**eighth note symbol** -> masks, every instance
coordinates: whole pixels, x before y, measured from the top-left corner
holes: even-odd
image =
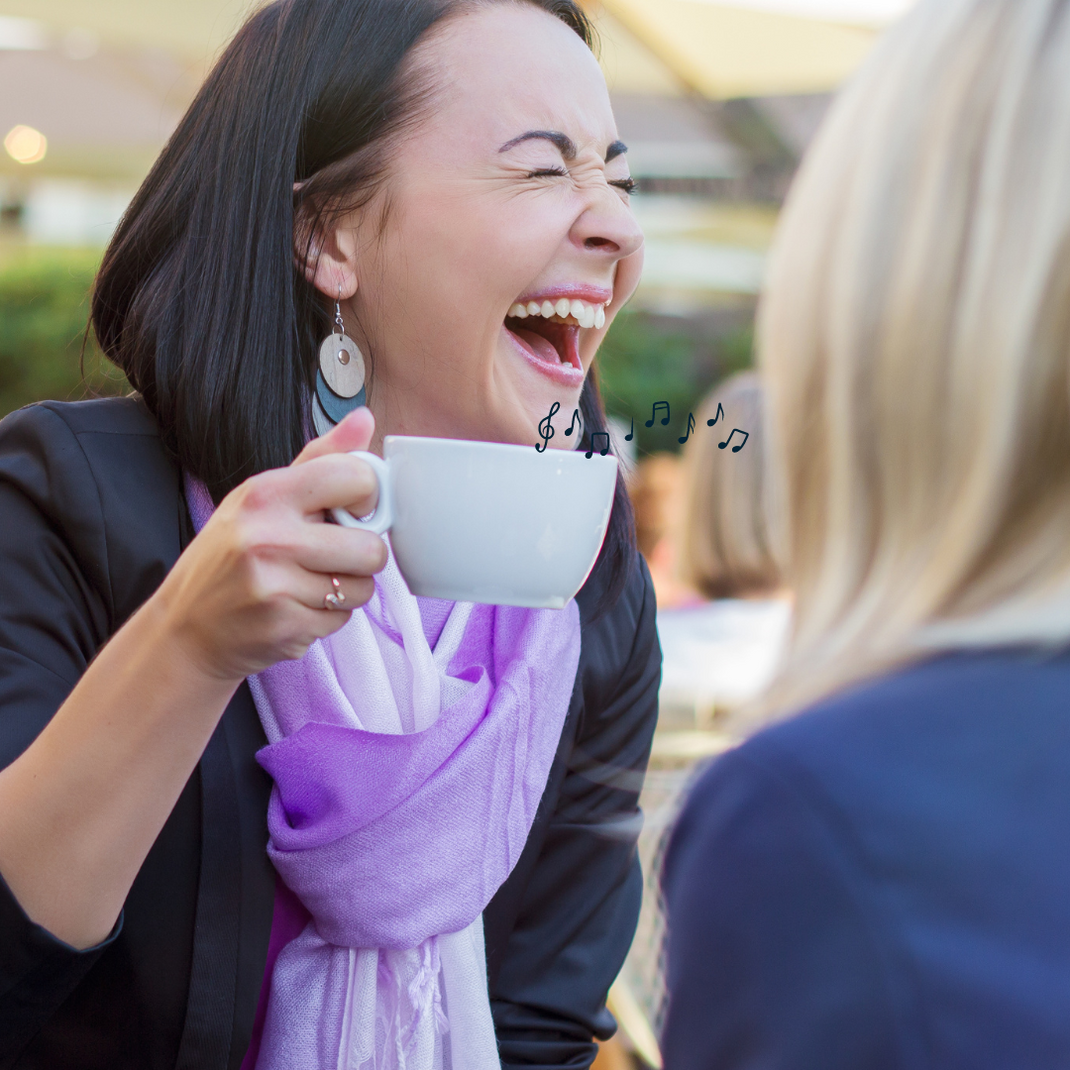
[[[724,449],[731,441],[733,436],[737,433],[743,434],[743,441],[738,445],[732,447],[732,452],[737,453],[742,449],[749,437],[749,433],[735,427],[726,440],[726,441],[719,443],[719,449]]]
[[[714,418],[707,421],[707,426],[713,427],[718,421],[720,419],[724,417],[724,411],[721,403],[718,403],[717,409]]]
[[[693,414],[689,412],[688,419],[687,430],[685,436],[679,438],[678,441],[681,444],[685,444],[688,440],[691,434],[695,429],[695,422]]]
[[[653,404],[651,419],[645,422],[648,428],[653,426],[659,408],[665,409],[665,416],[661,421],[663,426],[668,424],[670,420],[670,410],[668,401],[660,401]]]
[[[600,452],[600,456],[606,456],[608,452],[610,444],[609,434],[606,432],[593,432],[591,436],[591,448],[585,454],[586,459],[590,459],[597,446],[596,440],[601,437],[605,439],[605,447]]]
[[[554,436],[555,432],[551,422],[553,417],[560,408],[560,403],[555,401],[551,407],[548,416],[539,422],[538,429],[539,435],[543,438],[543,442],[541,446],[537,443],[535,445],[536,451],[540,453],[545,451],[548,445],[548,441]]]
[[[565,436],[567,437],[572,435],[576,425],[579,420],[579,414],[578,409],[574,409],[572,420],[569,427],[564,432]]]

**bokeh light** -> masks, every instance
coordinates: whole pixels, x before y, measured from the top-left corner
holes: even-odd
[[[18,162],[24,164],[33,164],[44,158],[47,150],[47,140],[41,132],[29,126],[19,124],[12,128],[4,138],[4,147],[9,155]]]

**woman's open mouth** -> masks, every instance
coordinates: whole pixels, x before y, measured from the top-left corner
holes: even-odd
[[[584,373],[579,353],[580,330],[588,328],[600,329],[605,323],[605,304],[595,304],[574,298],[560,297],[556,299],[533,300],[512,305],[505,320],[505,327],[525,356],[542,372],[563,385],[573,386],[582,383]]]

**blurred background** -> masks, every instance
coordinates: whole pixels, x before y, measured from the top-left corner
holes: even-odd
[[[762,686],[772,670],[790,613],[790,596],[762,563],[764,521],[753,513],[762,445],[760,398],[743,372],[751,365],[755,306],[779,209],[795,170],[839,86],[850,77],[882,33],[914,0],[582,0],[600,32],[602,61],[638,191],[633,203],[647,236],[645,277],[639,291],[617,320],[599,356],[606,406],[619,423],[618,446],[626,453],[642,548],[655,575],[665,667],[660,722],[643,802],[647,822],[640,843],[648,891],[634,947],[610,1000],[623,1031],[599,1056],[599,1070],[661,1065],[656,1038],[663,1011],[662,916],[654,877],[681,791],[700,764],[733,743],[730,715]],[[246,0],[0,0],[0,415],[36,400],[125,391],[126,384],[86,337],[87,295],[103,249],[122,212],[222,46],[252,7]],[[710,452],[703,400],[723,385],[727,425],[749,429],[748,453]],[[748,534],[719,532],[727,514],[748,516]],[[709,559],[724,554],[724,540],[745,543],[732,567]],[[654,401],[668,402],[671,420],[646,426]],[[689,412],[700,426],[684,446]],[[716,483],[724,500],[706,493]]]
[[[639,455],[676,450],[688,413],[712,384],[750,363],[753,309],[778,208],[798,161],[820,122],[833,91],[864,57],[882,27],[905,8],[907,0],[584,0],[600,31],[603,62],[639,192],[634,205],[648,236],[645,280],[604,347],[602,365],[609,411],[635,421]],[[0,413],[39,398],[74,396],[80,387],[80,333],[87,317],[84,299],[97,259],[123,209],[217,54],[251,6],[243,0],[0,0],[0,368]],[[87,372],[95,389],[121,389],[88,349]],[[669,401],[673,417],[669,425],[644,426],[653,399]]]

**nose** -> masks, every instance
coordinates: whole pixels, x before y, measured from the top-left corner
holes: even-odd
[[[586,252],[592,252],[614,261],[627,257],[640,249],[644,241],[644,235],[631,209],[616,191],[606,186],[592,201],[575,222],[572,229],[571,238],[574,244]]]

